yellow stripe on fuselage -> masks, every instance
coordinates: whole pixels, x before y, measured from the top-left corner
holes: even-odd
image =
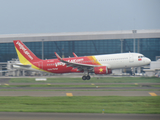
[[[99,65],[101,65],[101,63],[97,61],[96,57],[94,56],[90,56],[90,59],[95,61],[93,62]]]

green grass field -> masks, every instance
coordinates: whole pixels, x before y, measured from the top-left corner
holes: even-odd
[[[64,78],[47,78],[47,81],[35,81],[35,78],[11,78],[9,82],[12,83],[45,83],[42,85],[38,84],[34,85],[2,85],[0,86],[1,88],[1,91],[41,91],[41,90],[33,89],[32,88],[33,87],[50,87],[48,88],[57,87],[91,87],[95,88],[97,85],[91,84],[94,83],[136,83],[136,84],[129,85],[127,84],[118,84],[102,85],[98,85],[99,88],[102,87],[124,87],[122,88],[131,87],[143,87],[137,83],[159,83],[160,83],[160,78],[150,77],[102,77],[98,79],[94,77],[91,80],[87,81],[89,80],[84,81],[80,79],[82,78],[66,78],[62,77]],[[48,83],[91,83],[90,85],[52,85]],[[159,91],[160,89],[130,89],[130,91]],[[13,88],[15,87],[31,87],[31,88],[30,90],[21,89],[19,90]],[[101,90],[96,89],[97,92],[98,91],[117,91],[117,89],[109,90],[105,89],[101,89]],[[54,90],[48,89],[50,90],[43,90],[44,91],[67,91],[65,90]],[[160,85],[151,85],[148,87],[160,87]],[[95,90],[75,90],[78,91],[95,91]],[[2,89],[2,88],[6,88],[4,87],[8,88],[12,88],[14,89]],[[128,90],[122,89],[120,90],[122,91],[126,91]],[[71,89],[70,91],[76,91]]]
[[[104,113],[126,113],[147,114],[160,114],[160,96],[154,96],[156,97],[151,96],[147,97],[133,97],[113,96],[88,96],[84,96],[78,97],[80,96],[66,97],[67,96],[61,97],[32,97],[25,96],[21,97],[0,97],[0,111],[7,112],[46,112],[67,113],[102,113],[103,108],[104,109]]]
[[[11,78],[10,83],[160,83],[160,78],[150,77],[97,77],[99,78],[95,77],[91,78],[91,80],[86,80],[84,81],[80,78],[67,78],[69,77],[64,78],[58,77],[60,78],[47,78],[47,81],[35,81],[35,78]]]
[[[16,89],[12,88],[14,89],[0,89],[0,91],[119,91],[119,89],[92,89],[94,90],[86,89],[82,89],[84,90],[78,89],[80,90],[76,89],[42,89],[44,90],[40,89],[31,89],[33,88],[27,89]],[[160,89],[129,89],[129,91],[160,91]],[[120,91],[128,91],[128,89],[120,89]]]

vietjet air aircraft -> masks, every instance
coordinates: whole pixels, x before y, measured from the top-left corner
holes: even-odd
[[[20,40],[13,40],[14,43],[16,51],[17,52],[20,63],[13,65],[14,68],[29,70],[35,70],[53,73],[66,73],[79,72],[83,72],[84,74],[82,77],[83,80],[89,80],[90,78],[89,73],[102,74],[111,74],[113,69],[125,68],[143,66],[148,64],[152,61],[150,59],[145,57],[141,54],[137,53],[126,53],[116,54],[100,55],[90,56],[78,57],[74,52],[74,57],[68,58],[62,58],[55,52],[57,59],[52,59],[44,60],[40,59],[33,54]]]

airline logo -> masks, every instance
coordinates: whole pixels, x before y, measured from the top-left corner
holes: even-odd
[[[100,68],[99,71],[99,73],[102,73],[103,72],[103,68]]]
[[[65,66],[65,63],[61,62],[59,62],[55,63],[55,65],[56,67],[61,66]]]
[[[95,74],[105,74],[109,71],[106,70],[106,66],[103,66],[99,67],[94,67],[94,70]]]
[[[138,58],[138,61],[142,61],[142,59],[140,58]]]
[[[77,63],[83,61],[85,59],[71,59],[73,60],[68,60],[68,62]]]
[[[15,43],[19,46],[19,50],[20,48],[23,52],[25,54],[32,60],[33,60],[33,58],[24,46],[18,41]]]

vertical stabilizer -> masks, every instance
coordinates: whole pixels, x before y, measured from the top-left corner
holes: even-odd
[[[41,60],[39,58],[32,53],[29,49],[30,48],[28,48],[19,40],[14,40],[13,43],[14,41],[15,48],[19,59],[21,63],[30,63],[35,62]]]

